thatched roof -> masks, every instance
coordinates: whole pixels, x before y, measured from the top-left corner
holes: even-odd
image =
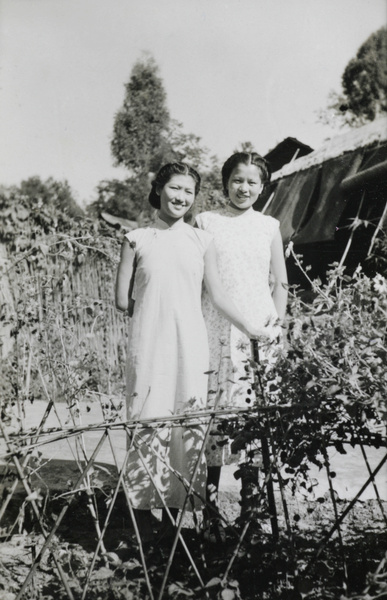
[[[359,148],[370,146],[387,140],[387,117],[382,117],[364,126],[352,129],[340,135],[338,135],[328,140],[318,149],[309,154],[283,166],[280,170],[275,172],[272,177],[272,181],[280,179],[293,173],[307,169],[313,166],[321,164],[329,160],[340,156],[347,152],[355,150]]]

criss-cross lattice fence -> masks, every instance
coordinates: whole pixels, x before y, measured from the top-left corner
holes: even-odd
[[[51,411],[63,412],[50,400],[38,426],[17,435],[11,433],[5,425],[1,425],[4,441],[2,459],[8,467],[8,480],[0,514],[9,532],[13,532],[21,515],[12,522],[6,512],[20,495],[20,485],[24,490],[23,505],[28,504],[33,514],[32,527],[40,530],[41,538],[30,557],[24,579],[18,587],[16,598],[36,598],[36,581],[42,581],[39,571],[51,582],[57,578],[68,598],[91,598],[95,587],[94,573],[101,574],[101,564],[114,578],[114,573],[123,572],[137,564],[141,568],[144,580],[138,597],[160,598],[167,597],[169,575],[173,566],[191,573],[192,586],[203,593],[211,593],[211,570],[207,565],[212,550],[201,541],[200,526],[201,518],[192,501],[195,494],[194,484],[206,440],[212,434],[215,439],[218,432],[217,423],[231,422],[243,432],[252,419],[258,419],[261,425],[256,442],[262,449],[262,440],[266,444],[269,460],[264,466],[264,481],[257,493],[260,501],[268,497],[271,532],[264,534],[279,548],[285,536],[288,543],[288,584],[296,587],[300,578],[304,580],[313,573],[314,566],[323,555],[327,545],[337,533],[340,549],[342,576],[346,577],[345,551],[341,531],[341,525],[367,486],[374,485],[382,518],[387,521],[374,478],[387,461],[387,455],[383,456],[377,466],[372,471],[367,461],[364,440],[358,439],[369,471],[369,476],[353,499],[341,511],[335,494],[327,446],[323,446],[324,466],[328,479],[334,518],[331,528],[321,536],[314,551],[306,563],[302,550],[297,545],[280,456],[288,441],[285,428],[282,440],[274,439],[271,430],[273,419],[282,420],[285,427],[294,412],[292,407],[255,406],[249,411],[207,411],[148,421],[120,421],[115,414],[109,421],[97,424],[48,427],[46,423]],[[177,519],[174,537],[163,550],[163,564],[159,559],[154,569],[155,549],[144,548],[138,531],[128,490],[127,462],[130,453],[135,451],[147,469],[141,453],[141,440],[143,433],[151,427],[156,435],[166,427],[193,427],[199,424],[205,429],[205,438],[190,481],[174,470],[174,475],[182,482],[186,490],[186,499]],[[85,500],[86,512],[94,525],[94,547],[77,581],[78,589],[74,594],[74,572],[69,572],[66,552],[60,550],[61,528],[67,515],[81,495]],[[48,523],[41,482],[44,476],[45,448],[68,445],[68,456],[78,468],[66,490],[58,490],[57,497],[59,508],[54,522]],[[249,548],[248,533],[256,516],[239,528],[220,512],[219,516],[224,522],[229,538],[228,546],[229,556],[224,560],[219,585],[232,591],[232,575],[235,562],[244,548]],[[120,493],[124,496],[124,503],[120,510],[126,512],[130,535],[122,531],[127,537],[126,562],[106,542],[111,521]],[[104,489],[106,510],[102,513],[98,510],[100,489]],[[193,508],[194,520],[186,527],[186,510]],[[104,487],[96,474],[105,469],[106,478]],[[284,527],[279,526],[278,511],[284,516]],[[49,576],[44,568],[49,561],[53,566]],[[159,491],[160,504],[167,508],[163,500],[163,493]],[[276,503],[270,493],[274,488],[278,499]],[[150,484],[157,486],[148,470]],[[199,497],[199,503],[205,505],[205,498]],[[385,445],[385,438],[380,437],[379,442]],[[192,537],[198,542],[192,545]],[[159,454],[158,459],[166,461]],[[36,460],[37,452],[41,458]]]

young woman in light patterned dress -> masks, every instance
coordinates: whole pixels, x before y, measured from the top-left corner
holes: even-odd
[[[256,153],[240,152],[232,155],[222,166],[222,178],[224,193],[229,202],[225,207],[196,215],[196,226],[212,234],[217,254],[219,274],[225,290],[244,315],[270,339],[276,338],[281,332],[280,324],[285,315],[287,299],[287,276],[281,236],[277,220],[252,209],[265,184],[270,181],[270,170],[267,162]],[[219,385],[223,390],[219,405],[247,407],[246,398],[250,400],[247,390],[251,384],[246,379],[245,361],[250,355],[250,340],[223,318],[209,300],[208,295],[204,290],[202,304],[208,332],[210,352],[210,370],[215,371],[210,375],[208,405],[212,407]],[[208,483],[212,499],[217,496],[221,466],[230,462],[237,462],[238,457],[229,453],[229,445],[218,446],[212,438],[207,449]],[[215,530],[214,540],[224,537],[224,533],[216,520],[209,525]],[[243,506],[243,479],[242,481],[242,510]]]
[[[161,168],[152,184],[149,201],[159,212],[155,222],[126,234],[122,247],[116,282],[116,305],[119,311],[127,311],[129,287],[135,258],[136,264],[134,292],[135,301],[133,315],[129,324],[127,362],[127,419],[154,419],[205,407],[207,391],[208,351],[207,334],[201,307],[202,282],[204,282],[210,298],[219,311],[248,337],[257,339],[259,331],[251,325],[228,299],[220,282],[212,236],[185,223],[183,217],[191,207],[200,188],[200,177],[196,171],[184,163],[170,163]],[[135,439],[137,448],[129,451],[126,484],[143,542],[151,542],[153,535],[150,512],[152,508],[162,508],[165,502],[174,520],[185,502],[186,488],[165,463],[190,481],[203,443],[203,431],[201,427],[167,426],[162,429],[141,429]],[[206,468],[205,458],[198,469],[194,490],[205,496]],[[165,510],[162,518],[166,529],[171,522]]]

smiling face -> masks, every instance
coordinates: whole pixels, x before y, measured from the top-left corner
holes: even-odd
[[[256,201],[263,188],[260,172],[256,165],[240,163],[233,169],[229,178],[227,188],[230,204],[235,208],[242,211],[250,208]]]
[[[160,204],[159,217],[170,225],[184,217],[193,204],[195,197],[195,181],[190,175],[174,174],[162,188],[156,190],[160,197]]]

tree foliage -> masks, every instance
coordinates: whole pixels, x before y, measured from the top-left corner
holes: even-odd
[[[346,109],[350,111],[357,117],[363,117],[368,120],[374,120],[379,114],[387,112],[387,28],[384,27],[372,34],[360,48],[355,57],[347,64],[342,77],[342,84],[346,102]]]
[[[165,145],[165,136],[169,123],[169,114],[166,104],[166,95],[157,65],[152,57],[147,56],[137,61],[132,70],[130,80],[125,86],[125,96],[123,105],[115,117],[113,135],[111,146],[112,153],[115,160],[115,164],[125,166],[135,175],[147,173],[158,168],[154,159],[160,156]]]
[[[139,210],[141,209],[142,199],[139,207],[134,196],[133,189],[137,180],[132,178],[128,178],[124,180],[113,179],[109,180],[102,180],[97,187],[98,198],[87,207],[87,213],[92,217],[98,217],[103,211],[115,216],[131,220],[135,220]]]
[[[372,34],[360,47],[355,57],[351,59],[345,68],[342,77],[342,93],[332,92],[329,98],[328,110],[320,113],[320,120],[324,122],[331,122],[338,119],[339,124],[348,124],[354,126],[361,125],[376,118],[381,115],[387,113],[387,28],[383,27]]]
[[[20,186],[15,186],[10,188],[11,197],[21,196],[23,199],[23,204],[31,206],[33,205],[40,206],[51,207],[71,217],[77,217],[82,216],[84,212],[75,199],[72,191],[67,181],[62,182],[49,178],[43,182],[39,176],[34,176],[20,182]],[[3,203],[5,201],[4,192],[1,194]]]
[[[168,137],[169,151],[165,158],[172,161],[182,161],[187,163],[194,168],[202,172],[210,168],[209,149],[202,145],[200,137],[192,133],[188,134],[184,132],[182,123],[172,118],[168,130]]]
[[[27,248],[31,238],[37,235],[48,234],[68,228],[70,223],[73,224],[83,218],[84,212],[74,199],[69,186],[66,182],[58,182],[50,178],[44,182],[38,177],[32,177],[24,181],[18,186],[4,187],[0,188],[0,243],[10,243],[12,251],[18,251]]]
[[[221,177],[221,168],[217,156],[214,155],[210,157],[209,166],[206,170],[200,172],[201,174],[201,191],[193,206],[193,216],[205,211],[213,210],[221,207],[225,205],[226,201],[223,193],[223,189]]]

